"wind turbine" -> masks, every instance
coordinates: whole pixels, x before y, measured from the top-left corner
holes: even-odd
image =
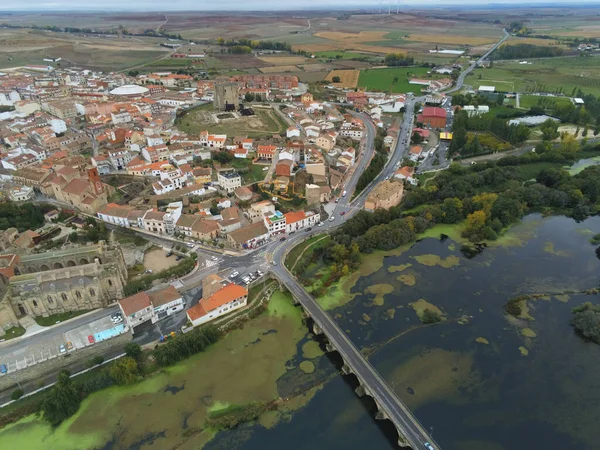
[[[392,0],[389,0],[388,9],[388,15],[392,14],[391,13],[391,8]]]
[[[398,16],[399,12],[399,0],[396,0],[396,13]]]

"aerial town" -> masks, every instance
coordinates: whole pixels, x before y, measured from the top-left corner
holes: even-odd
[[[587,395],[595,405],[597,362],[591,352],[600,341],[597,276],[600,262],[600,89],[595,72],[600,65],[600,33],[583,20],[592,9],[525,8],[531,19],[515,18],[522,8],[403,10],[398,1],[361,11],[234,13],[213,12],[0,13],[0,448],[97,449],[190,448],[320,448],[441,450],[445,448],[593,448],[598,411],[585,404],[580,415],[571,407]],[[548,392],[560,392],[556,405],[531,409],[554,398]],[[576,378],[586,393],[566,384]],[[499,418],[509,432],[497,434]]]

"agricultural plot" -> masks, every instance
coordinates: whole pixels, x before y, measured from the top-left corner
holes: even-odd
[[[262,56],[257,58],[270,65],[279,66],[290,66],[302,64],[305,64],[311,60],[301,56]]]
[[[322,52],[317,52],[315,55],[316,58],[325,59],[333,59],[337,60],[342,59],[355,59],[369,57],[373,55],[354,52],[336,51],[324,51]]]
[[[287,66],[282,66],[264,67],[257,69],[262,73],[274,73],[291,72],[295,72],[299,70],[297,66],[289,65],[285,65]]]
[[[356,69],[349,69],[347,70],[333,70],[329,73],[325,79],[327,81],[333,83],[333,77],[340,77],[340,82],[334,84],[339,87],[348,88],[356,88],[359,78],[360,71]]]
[[[426,42],[434,44],[439,44],[463,46],[475,46],[495,43],[498,39],[491,37],[461,36],[462,35],[434,34],[410,34],[406,39],[407,41],[420,42]]]
[[[564,94],[571,95],[572,91],[579,88],[585,93],[600,96],[600,79],[597,75],[600,70],[600,58],[590,57],[559,57],[534,60],[529,60],[533,64],[522,65],[517,62],[509,61],[495,61],[493,67],[488,69],[476,69],[466,78],[466,84],[476,87],[480,84],[493,84],[488,81],[479,83],[483,80],[494,80],[514,83],[514,90],[522,93],[535,92],[555,92],[561,89]]]
[[[358,82],[358,86],[371,90],[398,93],[415,92],[419,92],[423,86],[409,83],[409,79],[414,78],[422,78],[426,76],[428,68],[416,67],[399,67],[397,68],[371,69],[361,70]],[[393,81],[397,76],[397,82]]]
[[[481,86],[494,86],[497,92],[515,92],[515,83],[513,82],[498,80],[479,79],[471,86],[476,90]]]

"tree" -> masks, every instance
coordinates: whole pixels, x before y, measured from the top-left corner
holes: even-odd
[[[441,321],[442,321],[442,316],[438,313],[427,308],[423,311],[423,312],[420,318],[421,322],[425,324],[437,323]]]
[[[68,371],[64,370],[59,373],[57,384],[53,386],[48,395],[41,403],[41,410],[43,418],[53,426],[56,426],[69,417],[76,413],[80,405],[81,397],[79,393],[73,384]]]
[[[418,132],[414,132],[411,137],[411,143],[419,145],[417,144],[419,144],[423,142],[423,137]]]
[[[19,389],[21,388],[14,390],[11,394],[11,399],[14,401],[18,400],[20,398],[24,395],[24,393],[23,389]]]
[[[251,102],[255,101],[255,95],[251,93],[246,93],[245,96],[245,101],[247,102]]]
[[[464,236],[468,238],[473,241],[480,241],[484,239],[483,235],[483,231],[486,225],[486,213],[482,210],[478,210],[467,216],[466,224],[465,228],[463,232]]]
[[[112,364],[109,370],[109,374],[116,384],[121,385],[133,384],[137,381],[139,370],[137,362],[134,358],[127,356],[119,359]]]
[[[463,218],[462,212],[463,204],[461,200],[455,197],[453,198],[446,198],[442,205],[442,221],[445,223],[455,223]]]
[[[335,83],[339,83],[341,82],[341,78],[338,76],[333,76],[332,78],[332,82]]]
[[[551,141],[559,137],[558,127],[558,123],[554,120],[548,119],[540,125],[540,131],[542,132],[543,140],[546,141]]]
[[[600,305],[595,305],[590,302],[586,302],[572,309],[573,317],[570,324],[575,328],[576,332],[586,339],[598,344],[600,344]]]
[[[139,362],[140,361],[143,354],[143,352],[139,344],[132,342],[130,342],[125,345],[124,349],[126,356],[127,356],[134,359]]]

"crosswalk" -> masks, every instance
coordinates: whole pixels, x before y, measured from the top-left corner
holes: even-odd
[[[220,262],[218,259],[217,261],[211,260],[206,260],[204,264],[205,267],[209,268],[219,264]]]

